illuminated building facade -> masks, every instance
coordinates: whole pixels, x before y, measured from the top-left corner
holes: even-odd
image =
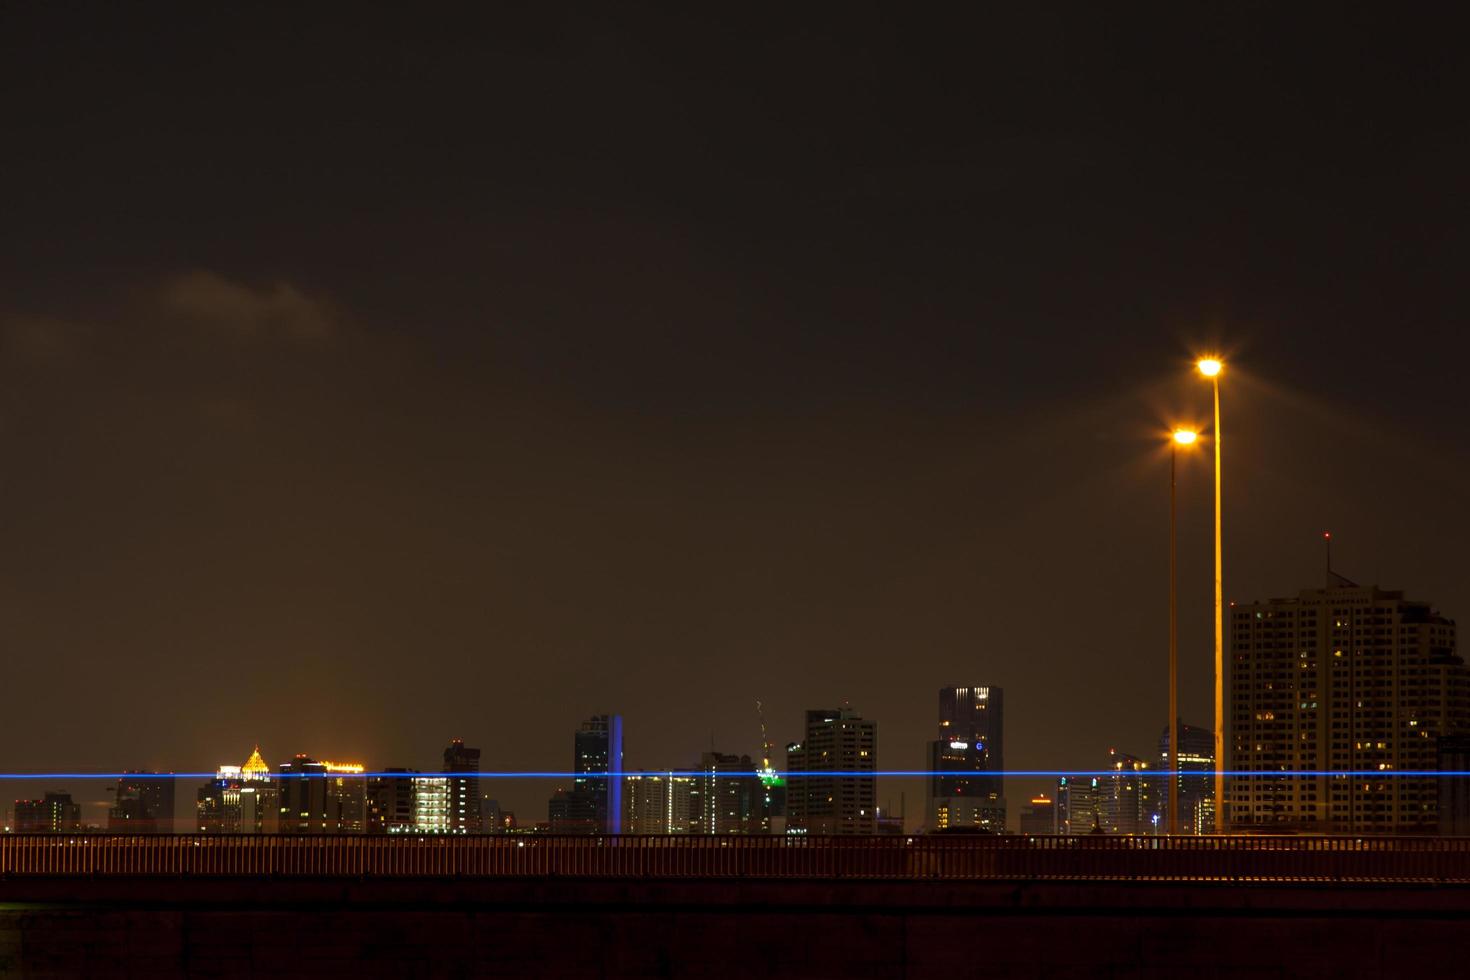
[[[114,832],[151,834],[172,833],[174,828],[175,780],[167,775],[137,771],[125,772],[114,789],[115,801],[108,813],[108,830]]]
[[[279,832],[287,834],[313,834],[364,833],[367,823],[367,782],[362,764],[352,763],[318,762],[299,753],[292,761],[279,766]]]
[[[82,828],[80,805],[74,802],[70,794],[58,791],[45,793],[41,800],[16,800],[14,804],[15,832],[42,834],[79,832]]]
[[[415,807],[414,770],[399,768],[390,768],[368,778],[366,787],[367,807],[367,821],[366,832],[372,835],[410,833],[415,829]]]
[[[1142,835],[1158,833],[1164,824],[1159,791],[1162,782],[1146,760],[1110,748],[1108,764],[1109,773],[1097,780],[1097,811],[1102,830],[1109,834]]]
[[[1056,800],[1056,833],[1063,835],[1078,835],[1103,832],[1100,807],[1099,778],[1092,776],[1063,776],[1058,781]]]
[[[1057,808],[1056,801],[1042,794],[1033,797],[1021,811],[1019,825],[1020,833],[1028,835],[1049,835],[1057,833]]]
[[[1456,625],[1426,603],[1404,599],[1403,592],[1360,587],[1329,571],[1326,588],[1303,590],[1297,596],[1235,606],[1230,609],[1229,716],[1230,721],[1226,820],[1233,831],[1379,834],[1436,832],[1438,825],[1437,741],[1470,732],[1470,673],[1456,650]],[[1401,769],[1431,773],[1422,777],[1389,775]]]
[[[482,826],[482,804],[479,773],[481,751],[477,748],[467,748],[462,739],[452,739],[443,756],[444,772],[450,774],[449,779],[449,832],[459,834],[480,834]]]
[[[787,744],[786,753],[788,773],[787,788],[787,833],[822,835],[869,835],[875,833],[877,817],[875,776],[877,768],[877,722],[865,720],[848,708],[807,710],[804,741]]]
[[[1181,834],[1212,834],[1214,825],[1214,797],[1213,774],[1214,767],[1213,732],[1209,729],[1181,723],[1179,724],[1181,748],[1178,764],[1181,771],[1178,790],[1180,811],[1178,826]],[[1168,824],[1169,789],[1167,772],[1172,764],[1169,755],[1169,730],[1166,725],[1159,739],[1158,769],[1162,772],[1157,789],[1159,810],[1166,829]]]
[[[453,832],[453,822],[451,812],[452,789],[450,778],[442,776],[413,776],[412,780],[414,811],[414,832],[424,834],[447,834]]]
[[[765,789],[751,757],[709,752],[701,756],[699,777],[693,784],[691,832],[716,835],[769,833],[770,828]]]
[[[939,738],[928,745],[927,826],[932,832],[965,826],[1005,832],[1006,808],[1003,783],[1004,760],[1003,743],[1003,691],[995,687],[949,687],[939,691]]]
[[[692,776],[667,772],[643,772],[628,775],[624,781],[624,832],[632,834],[686,834],[695,832],[694,805],[696,779]]]
[[[620,833],[623,804],[621,772],[623,766],[623,717],[615,715],[594,715],[584,723],[574,737],[574,770],[573,791],[585,794],[593,803],[595,832]]]

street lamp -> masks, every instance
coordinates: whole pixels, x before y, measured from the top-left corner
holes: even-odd
[[[1225,825],[1221,815],[1225,809],[1224,777],[1223,622],[1221,503],[1221,427],[1219,385],[1219,377],[1223,370],[1223,364],[1218,358],[1208,357],[1199,360],[1196,366],[1200,373],[1212,382],[1214,418],[1213,424],[1215,512],[1214,529],[1214,609],[1215,613],[1214,644],[1214,809],[1215,832],[1220,833]]]
[[[1198,438],[1196,431],[1181,428],[1173,431],[1170,448],[1169,602],[1169,744],[1169,791],[1168,832],[1171,837],[1178,835],[1179,790],[1178,667],[1177,626],[1177,507],[1176,503],[1177,457],[1179,448],[1192,446]],[[1156,833],[1158,820],[1156,814],[1154,820]]]

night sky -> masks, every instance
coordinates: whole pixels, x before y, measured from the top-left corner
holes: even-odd
[[[43,3],[0,7],[0,623],[0,770],[208,769],[243,760],[257,740],[272,765],[294,753],[432,769],[451,735],[484,748],[487,769],[568,769],[577,721],[596,710],[625,715],[629,767],[690,766],[705,749],[757,754],[759,697],[779,745],[800,735],[801,710],[843,702],[878,720],[883,768],[921,768],[943,684],[1003,686],[1010,768],[1097,768],[1110,746],[1149,755],[1166,720],[1168,426],[1208,418],[1208,388],[1189,371],[1194,354],[1224,352],[1226,599],[1283,595],[1322,582],[1321,531],[1333,531],[1337,569],[1470,617],[1465,386],[1469,83],[1451,5],[987,5],[958,20],[894,5],[545,8]],[[1181,470],[1181,646],[1185,721],[1210,724],[1211,598],[1208,443]],[[549,785],[513,784],[499,793],[525,820],[544,819]],[[880,802],[906,792],[911,824],[923,808],[920,785],[887,781]]]

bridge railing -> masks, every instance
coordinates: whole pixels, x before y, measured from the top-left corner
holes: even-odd
[[[1470,838],[1241,837],[991,837],[901,836],[863,837],[736,836],[413,836],[121,835],[0,835],[0,875],[129,875],[422,877],[427,876],[650,878],[935,879],[1279,880],[1284,881],[1470,881]]]

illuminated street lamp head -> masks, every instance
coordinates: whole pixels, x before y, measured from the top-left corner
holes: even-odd
[[[1198,439],[1198,435],[1194,430],[1180,429],[1175,429],[1172,434],[1173,441],[1177,444],[1183,446],[1187,446],[1192,444]]]
[[[1215,377],[1219,375],[1223,369],[1223,365],[1220,360],[1213,358],[1204,358],[1197,361],[1197,368],[1205,377]]]

